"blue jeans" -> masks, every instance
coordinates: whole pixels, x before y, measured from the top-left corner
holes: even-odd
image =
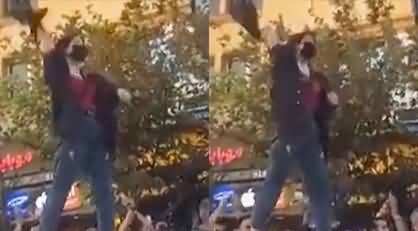
[[[47,195],[47,201],[41,218],[40,227],[40,231],[58,231],[59,219],[66,200],[67,196],[72,185],[79,177],[86,177],[90,179],[96,204],[96,209],[98,224],[98,230],[103,231],[114,231],[114,210],[112,190],[112,164],[108,152],[101,139],[86,139],[82,137],[94,131],[88,129],[95,129],[94,126],[87,126],[81,131],[85,134],[78,136],[82,139],[68,141],[64,140],[58,150],[54,181],[51,189]]]
[[[330,214],[331,210],[329,182],[327,172],[327,168],[324,161],[321,156],[321,147],[315,135],[291,145],[284,144],[277,141],[272,145],[271,154],[271,165],[262,189],[256,195],[256,202],[252,219],[254,228],[261,230],[265,230],[272,211],[277,201],[289,172],[289,169],[293,160],[299,164],[304,176],[305,189],[310,197],[311,205],[315,220],[316,225],[318,231],[330,231]]]

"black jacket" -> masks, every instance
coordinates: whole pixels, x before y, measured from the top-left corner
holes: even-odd
[[[302,75],[298,67],[295,52],[295,47],[289,43],[285,45],[278,45],[272,48],[271,52],[272,64],[272,87],[271,91],[272,103],[272,114],[273,120],[277,123],[278,127],[277,133],[279,139],[286,143],[293,144],[298,143],[308,137],[320,135],[321,139],[321,143],[325,144],[328,140],[328,127],[328,122],[335,108],[328,103],[327,96],[329,89],[328,82],[324,76],[318,72],[312,72],[311,75],[315,78],[321,78],[320,104],[317,111],[313,113],[306,108],[303,104],[303,96],[302,91],[304,82],[301,78]]]
[[[85,123],[86,114],[70,92],[67,83],[67,79],[69,76],[68,66],[63,52],[57,49],[55,49],[44,56],[44,76],[51,93],[51,104],[52,120],[55,133],[62,138],[69,140],[75,139],[79,139],[81,134],[87,136],[86,132],[81,130],[81,124]],[[95,119],[100,128],[97,134],[93,134],[93,128],[90,132],[89,137],[97,136],[101,136],[111,152],[114,151],[116,144],[115,140],[117,131],[117,119],[114,112],[119,103],[119,99],[117,93],[117,88],[110,82],[100,75],[92,73],[85,76],[90,81],[96,81],[96,110]]]
[[[302,75],[298,67],[294,49],[294,47],[288,44],[283,46],[279,45],[273,47],[271,51],[272,67],[272,87],[271,91],[272,101],[272,112],[273,119],[278,126],[277,132],[280,140],[289,144],[295,144],[306,137],[311,136],[315,133],[314,120],[314,115],[303,106],[303,94],[302,96],[303,83],[301,79]]]
[[[315,112],[314,117],[319,133],[319,138],[324,154],[326,160],[328,158],[329,150],[329,137],[330,127],[329,127],[331,119],[332,119],[337,106],[330,104],[328,100],[328,94],[331,90],[328,79],[324,74],[320,72],[315,71],[311,74],[313,78],[320,83],[319,104]]]

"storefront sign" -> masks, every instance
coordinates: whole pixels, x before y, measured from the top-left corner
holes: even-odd
[[[209,148],[209,160],[212,166],[213,165],[222,165],[227,164],[242,157],[243,155],[244,149],[243,147],[231,148],[226,148],[217,147],[213,148]]]
[[[221,166],[229,164],[234,161],[245,158],[245,156],[250,157],[249,155],[251,150],[251,145],[245,142],[239,138],[238,134],[224,134],[218,137],[210,139],[209,156],[208,158],[211,165],[214,166]]]
[[[235,191],[232,187],[224,186],[220,186],[216,188],[213,195],[213,200],[218,202],[226,200],[230,198],[234,195]]]
[[[54,175],[52,172],[42,172],[38,173],[24,176],[8,178],[4,179],[3,184],[4,186],[9,188],[26,187],[31,185],[44,184],[52,182]]]
[[[0,171],[1,173],[5,173],[9,171],[14,171],[18,170],[31,163],[33,159],[33,153],[30,151],[23,151],[25,152],[17,153],[6,153],[5,155],[1,155],[0,158]]]
[[[241,196],[241,203],[244,208],[250,208],[254,206],[255,204],[255,192],[253,192],[253,188],[251,188],[247,190],[249,191],[244,192]]]
[[[21,190],[17,191],[15,191],[7,194],[5,198],[5,203],[7,210],[7,215],[13,219],[15,219],[18,217],[22,218],[26,218],[30,217],[29,205],[30,201],[29,202],[30,195],[28,192]]]
[[[241,196],[241,204],[245,209],[252,208],[255,204],[255,197],[256,193],[252,190],[254,190],[253,188],[249,188],[248,191],[244,192]],[[279,197],[277,202],[275,206],[275,209],[282,209],[286,208],[288,204],[284,196],[284,193],[281,193],[280,197]]]
[[[215,182],[219,183],[235,181],[246,181],[251,180],[258,181],[262,180],[266,177],[267,171],[263,169],[245,169],[247,170],[231,171],[227,171],[223,172],[221,171],[212,173],[211,177]]]
[[[12,209],[16,207],[20,207],[24,205],[29,199],[29,194],[26,192],[22,191],[18,191],[9,195],[7,199],[6,197],[6,202],[7,208]]]

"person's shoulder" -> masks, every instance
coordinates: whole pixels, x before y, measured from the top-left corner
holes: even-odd
[[[291,46],[293,45],[288,43],[282,44],[284,43],[278,43],[270,49],[270,54],[272,58],[278,58],[289,57],[293,56],[294,52],[294,46]]]
[[[47,61],[60,62],[64,62],[65,60],[65,53],[60,50],[56,48],[54,48],[45,53],[43,53],[43,59]]]

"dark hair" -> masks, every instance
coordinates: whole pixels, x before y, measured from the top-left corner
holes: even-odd
[[[241,224],[244,220],[252,218],[251,217],[251,215],[243,215],[245,216],[241,216],[238,221],[239,224]]]
[[[235,218],[227,217],[217,217],[215,223],[218,225],[224,226],[225,227],[225,231],[232,231],[238,227],[237,220]]]
[[[389,219],[385,217],[379,216],[375,218],[374,221],[376,227],[376,222],[381,221],[387,222],[386,223],[387,225],[389,230],[391,231],[395,231],[396,229],[396,227],[392,219]]]
[[[129,229],[133,231],[137,230],[141,230],[143,228],[144,224],[136,217],[135,217],[132,222],[129,226]]]
[[[70,43],[74,38],[76,36],[72,35],[68,35],[61,38],[56,42],[55,49],[58,52],[65,52],[65,51],[68,47]]]
[[[309,36],[309,35],[313,37],[315,41],[316,37],[316,34],[312,31],[303,31],[305,32],[298,33],[291,36],[289,40],[289,44],[295,45],[295,46],[300,43],[305,36]]]

